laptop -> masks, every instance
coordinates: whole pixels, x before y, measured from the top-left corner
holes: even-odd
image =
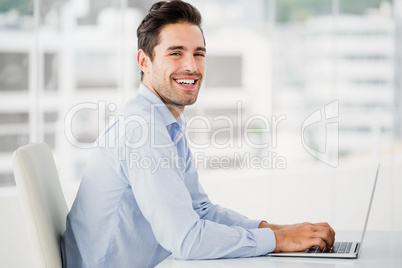
[[[296,252],[276,252],[268,254],[267,256],[284,257],[303,257],[326,258],[336,258],[353,259],[358,258],[363,242],[369,218],[370,212],[375,191],[379,172],[380,166],[379,164],[378,166],[373,186],[370,200],[364,226],[363,231],[360,242],[335,242],[332,248],[330,249],[321,250],[318,246],[312,247],[304,251]]]

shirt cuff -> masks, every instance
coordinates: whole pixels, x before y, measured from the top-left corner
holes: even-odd
[[[254,236],[256,243],[256,249],[255,256],[260,256],[265,255],[271,252],[275,249],[276,245],[276,238],[274,232],[269,228],[260,228],[258,229],[253,229],[249,230]]]
[[[241,222],[240,226],[247,229],[256,229],[258,228],[260,224],[263,220],[256,220],[250,219],[246,219]]]

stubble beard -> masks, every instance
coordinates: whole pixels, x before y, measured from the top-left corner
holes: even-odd
[[[160,99],[168,106],[171,108],[171,106],[181,108],[185,106],[194,104],[196,102],[201,84],[201,78],[197,82],[197,88],[193,90],[195,94],[188,95],[184,95],[184,96],[179,93],[181,90],[174,80],[174,79],[170,77],[169,83],[165,83],[165,84],[154,81],[157,83],[153,83],[153,86]]]

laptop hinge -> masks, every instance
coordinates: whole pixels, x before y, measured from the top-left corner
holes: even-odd
[[[357,243],[355,249],[355,251],[353,252],[358,253],[359,249],[360,243]]]

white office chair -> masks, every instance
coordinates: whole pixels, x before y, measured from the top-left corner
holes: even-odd
[[[65,221],[68,210],[59,181],[58,175],[52,153],[47,144],[43,143],[33,143],[21,147],[16,150],[13,155],[13,166],[15,178],[23,213],[28,231],[28,237],[31,243],[36,268],[48,267],[49,268],[55,268],[62,267],[62,263],[60,247],[60,240],[65,228]]]

